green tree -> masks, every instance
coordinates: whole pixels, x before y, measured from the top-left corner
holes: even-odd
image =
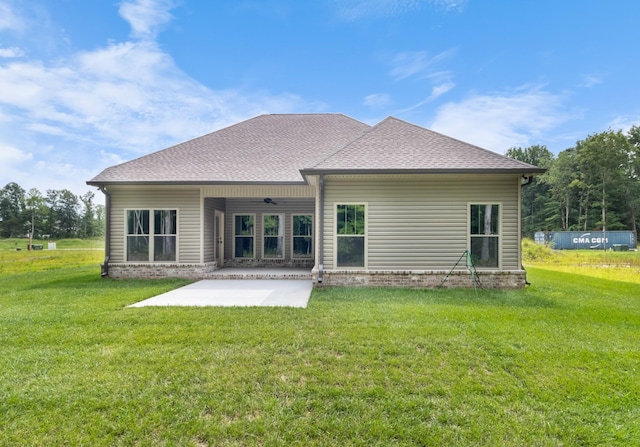
[[[550,188],[550,192],[556,204],[555,210],[548,218],[551,225],[552,229],[559,228],[565,231],[570,229],[572,222],[572,211],[578,196],[579,186],[579,174],[577,170],[577,161],[575,148],[570,148],[559,153],[558,156],[547,173],[546,181]]]
[[[554,202],[550,191],[551,187],[548,181],[548,172],[541,175],[536,176],[532,179],[531,183],[522,189],[521,198],[522,219],[521,228],[522,236],[533,237],[536,231],[553,229],[553,219],[549,219],[553,214],[554,208],[550,205]],[[553,154],[545,146],[536,145],[525,148],[518,147],[507,150],[506,156],[536,166],[547,169],[551,167],[555,159]]]
[[[629,210],[626,204],[629,182],[628,172],[629,158],[631,151],[631,144],[622,131],[608,131],[590,135],[584,140],[578,141],[576,145],[577,162],[584,193],[582,197],[581,209],[583,221],[582,222],[584,230],[595,228],[604,230],[611,229],[621,229],[628,225],[623,221]]]
[[[0,236],[5,238],[10,237],[17,237],[25,235],[29,229],[25,219],[25,191],[21,186],[14,182],[10,182],[4,188],[0,189]]]
[[[631,228],[637,236],[637,225],[640,214],[640,126],[632,126],[627,135],[630,146],[630,150],[627,169],[627,176],[629,180],[626,193],[629,210],[629,217]]]
[[[91,238],[96,236],[98,230],[96,218],[96,208],[93,202],[95,194],[90,191],[78,197],[82,204],[83,210],[80,220],[79,236],[82,238]]]
[[[61,190],[47,190],[47,194],[46,201],[48,209],[46,227],[49,233],[52,238],[60,238],[79,237],[79,232],[80,221],[79,210],[80,207],[78,198],[71,192],[66,189]]]
[[[38,189],[32,187],[26,195],[25,206],[26,204],[25,211],[30,225],[29,234],[30,239],[29,242],[29,248],[31,245],[32,239],[36,234],[41,234],[43,217],[46,215],[46,207],[44,198]]]

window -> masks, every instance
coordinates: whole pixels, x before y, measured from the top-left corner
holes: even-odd
[[[177,260],[177,210],[156,210],[152,212],[148,210],[127,210],[127,249],[126,254],[128,262],[148,262],[152,259],[157,262],[171,262]],[[153,215],[153,224],[149,221]]]
[[[365,267],[365,204],[337,204],[336,221],[337,247],[337,267]]]
[[[127,261],[134,262],[149,262],[149,238],[150,234],[149,217],[149,210],[131,210],[127,212]]]
[[[154,261],[159,262],[167,262],[176,260],[176,240],[177,214],[176,210],[155,210],[154,215]]]
[[[292,215],[292,254],[293,258],[313,258],[313,215]]]
[[[476,267],[498,268],[499,264],[499,205],[495,204],[470,204],[470,250],[473,261]]]
[[[234,238],[235,242],[234,255],[237,258],[254,258],[255,244],[254,234],[255,228],[255,215],[234,215]]]
[[[283,258],[284,252],[284,224],[282,215],[264,215],[263,216],[263,258]]]

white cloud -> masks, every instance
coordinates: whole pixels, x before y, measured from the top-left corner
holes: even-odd
[[[33,155],[5,143],[0,142],[0,184],[0,188],[11,181],[15,181],[13,177],[16,171],[20,169],[24,164],[32,159]]]
[[[621,130],[626,133],[634,126],[640,126],[640,116],[617,116],[606,125],[614,131]]]
[[[603,79],[601,75],[597,74],[591,74],[584,76],[582,82],[579,84],[581,87],[590,88],[602,83]]]
[[[32,159],[32,154],[24,152],[14,147],[4,144],[0,144],[0,166],[14,165],[14,164],[23,162]]]
[[[493,95],[474,95],[460,102],[450,102],[439,108],[437,114],[430,127],[434,130],[503,154],[508,148],[520,146],[524,147],[540,143],[537,139],[545,132],[559,125],[570,117],[558,111],[564,100],[563,95],[553,94],[534,86],[526,86],[514,91],[497,93]]]
[[[445,81],[444,83],[436,85],[432,87],[431,94],[426,98],[416,104],[398,111],[396,113],[400,114],[415,110],[433,101],[451,90],[455,87],[455,83],[451,81]]]
[[[175,6],[173,2],[169,0],[132,0],[124,1],[120,4],[119,12],[122,18],[126,20],[130,25],[132,29],[132,36],[144,39],[154,39],[162,26],[168,23],[172,20],[172,15],[168,12]]]
[[[29,58],[0,58],[0,181],[15,181],[27,189],[35,187],[42,191],[67,188],[79,195],[87,191],[86,181],[108,166],[130,159],[132,154],[148,153],[220,128],[262,113],[285,113],[301,110],[316,110],[323,105],[304,103],[299,96],[287,93],[275,95],[267,91],[214,90],[201,84],[180,69],[173,60],[152,38],[172,18],[168,12],[172,4],[167,1],[129,0],[121,3],[120,14],[131,24],[133,40],[121,42],[112,42],[91,51],[82,51],[49,60]],[[1,12],[8,10],[4,2],[0,1],[0,23],[5,23],[7,18]],[[18,55],[17,49],[5,49],[3,55]],[[17,151],[17,141],[23,150]]]
[[[388,106],[393,102],[392,98],[388,94],[384,93],[378,93],[376,94],[367,95],[363,100],[363,104],[373,110],[384,108]]]
[[[0,31],[5,30],[22,30],[24,26],[23,20],[16,14],[9,3],[5,1],[0,1]]]
[[[452,56],[456,50],[450,49],[431,57],[428,56],[427,52],[423,51],[413,52],[403,52],[396,55],[392,63],[393,67],[390,73],[395,80],[402,80],[411,77],[425,78],[444,79],[450,77],[451,73],[448,71],[439,70],[435,69],[436,65]]]
[[[428,7],[432,7],[447,11],[462,11],[465,5],[467,0],[333,0],[339,15],[342,19],[350,21],[368,17],[382,17],[395,16],[405,14]]]
[[[455,87],[455,83],[449,80],[437,85],[432,88],[432,92],[428,99],[430,101],[431,101],[437,98],[450,91]]]
[[[286,94],[275,96],[259,92],[213,91],[198,83],[176,67],[172,59],[153,42],[142,41],[112,44],[92,52],[84,52],[50,66],[39,61],[15,62],[0,66],[0,107],[11,107],[16,113],[3,113],[32,130],[50,135],[60,135],[75,141],[86,141],[88,137],[95,144],[118,147],[140,152],[149,152],[265,111],[274,113],[291,111],[302,103],[299,97]]]
[[[24,54],[22,50],[16,47],[9,47],[5,48],[0,48],[0,58],[15,58],[22,57]]]

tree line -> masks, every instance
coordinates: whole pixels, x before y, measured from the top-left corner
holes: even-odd
[[[555,231],[630,230],[636,233],[640,216],[640,126],[634,126],[626,133],[610,130],[590,135],[556,156],[544,146],[536,145],[525,148],[518,147],[507,150],[506,156],[547,169],[546,173],[534,177],[531,183],[522,189],[522,236],[533,237],[536,231]],[[77,196],[68,190],[47,190],[45,195],[35,188],[26,191],[14,181],[0,189],[0,237],[23,237],[30,234],[37,238],[90,238],[103,236],[105,227],[105,210],[103,205],[94,203],[95,194],[90,192]]]
[[[505,153],[509,157],[547,169],[546,173],[535,177],[532,183],[522,188],[522,236],[533,237],[536,231],[593,231],[630,230],[636,232],[640,213],[640,126],[634,126],[626,133],[611,130],[591,135],[555,156],[544,146],[536,145],[525,148],[511,148]]]
[[[48,189],[44,195],[37,189],[32,187],[28,192],[15,182],[10,182],[0,190],[0,237],[4,238],[17,237],[32,237],[40,239],[85,238],[93,238],[103,236],[105,228],[105,209],[104,205],[94,203],[95,194],[91,191],[79,196],[66,189],[58,190]]]

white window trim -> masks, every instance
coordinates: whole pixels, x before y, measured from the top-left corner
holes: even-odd
[[[262,232],[261,230],[262,259],[277,260],[281,259],[285,259],[286,255],[286,218],[285,214],[281,213],[261,213],[262,220],[261,218]],[[275,237],[277,236],[266,235],[264,221],[265,223],[265,216],[278,216],[280,220],[282,227],[282,255],[278,257],[274,256],[265,257],[265,237]]]
[[[123,253],[124,263],[135,264],[139,263],[162,264],[172,264],[179,263],[180,252],[179,248],[180,246],[179,233],[180,212],[179,208],[128,208],[124,209],[124,249]],[[176,232],[175,236],[176,240],[176,261],[154,261],[155,253],[155,232],[154,211],[171,211],[176,210]],[[128,237],[130,236],[128,232],[128,215],[129,211],[149,211],[149,251],[147,261],[127,261],[128,245]]]
[[[333,209],[333,226],[332,230],[333,234],[334,260],[333,264],[335,269],[356,270],[368,269],[368,239],[369,223],[368,219],[369,215],[368,210],[369,206],[368,202],[335,202]],[[365,225],[365,234],[363,235],[364,239],[364,266],[356,267],[338,266],[338,238],[340,237],[337,232],[337,208],[341,205],[364,205]],[[353,234],[348,236],[354,236]]]
[[[291,238],[290,242],[291,248],[291,259],[303,259],[307,260],[315,258],[315,225],[316,227],[315,215],[312,213],[296,213],[291,215]],[[293,231],[294,227],[294,218],[297,216],[311,216],[312,230],[311,235],[307,236],[294,235]],[[311,237],[311,251],[310,256],[295,256],[293,251],[294,249],[294,237]]]
[[[470,254],[471,252],[471,240],[472,236],[479,237],[498,237],[498,267],[480,267],[476,266],[477,269],[484,270],[496,270],[494,269],[502,270],[503,260],[503,218],[504,210],[502,202],[490,201],[474,201],[467,203],[467,224],[466,228],[467,234],[467,248]],[[499,213],[498,222],[498,234],[494,235],[471,235],[471,205],[479,205],[483,206],[490,205],[497,205]]]
[[[232,229],[233,245],[232,249],[233,259],[257,259],[256,252],[257,226],[256,213],[232,213]],[[251,235],[253,238],[253,257],[236,257],[236,241],[237,237],[243,237],[247,235],[236,235],[236,216],[253,216],[254,223],[253,228],[253,234]]]

